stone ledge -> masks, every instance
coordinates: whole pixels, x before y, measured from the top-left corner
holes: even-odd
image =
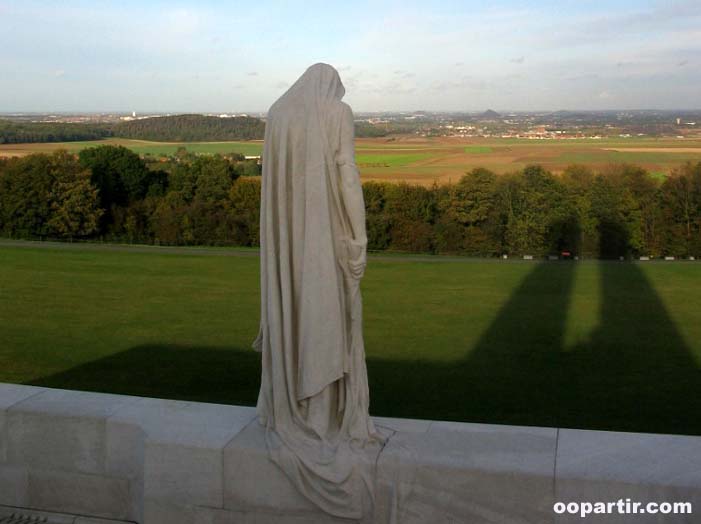
[[[299,523],[337,524],[350,521],[328,517],[299,495],[283,474],[268,460],[264,442],[252,408],[58,390],[0,383],[0,504],[28,507],[34,510],[152,524]],[[416,524],[430,522],[536,523],[581,521],[581,517],[556,516],[552,509],[554,501],[612,501],[626,497],[640,501],[689,501],[701,512],[701,437],[611,432],[398,419],[376,417],[376,424],[395,432],[378,459],[375,508],[362,522]],[[630,522],[611,516],[599,520],[603,522]],[[692,522],[691,517],[675,516],[675,522]],[[634,517],[636,522],[657,522]]]

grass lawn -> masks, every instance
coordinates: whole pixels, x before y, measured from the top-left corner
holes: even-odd
[[[606,262],[540,263],[390,257],[371,258],[363,284],[365,335],[373,414],[417,418],[701,435],[701,263],[684,262],[639,264]],[[233,250],[174,253],[159,252],[158,248],[129,250],[12,247],[0,244],[0,381],[160,397],[254,405],[259,387],[260,357],[250,349],[259,318],[258,259],[254,256],[231,256]]]

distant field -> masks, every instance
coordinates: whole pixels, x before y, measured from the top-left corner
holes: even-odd
[[[465,172],[477,167],[484,167],[500,173],[521,169],[529,164],[540,164],[553,172],[559,172],[572,163],[586,164],[596,168],[612,163],[632,163],[639,164],[658,176],[663,176],[676,166],[687,161],[701,161],[701,138],[673,139],[631,138],[607,139],[549,140],[430,138],[405,136],[388,138],[365,138],[356,140],[356,160],[364,180],[403,181],[428,185],[434,182],[445,183],[458,180]],[[79,142],[40,144],[0,145],[0,155],[16,156],[49,151],[62,147],[74,151],[100,144],[121,144],[143,155],[173,154],[180,145],[195,153],[226,153],[235,152],[247,155],[259,155],[262,150],[262,141],[178,143],[153,142],[123,139],[109,139],[97,142]]]
[[[16,144],[0,144],[0,156],[22,156],[33,153],[44,152],[50,152],[57,149],[62,148],[72,152],[76,152],[88,147],[94,147],[100,145],[122,145],[142,155],[167,155],[174,154],[179,147],[186,147],[188,151],[196,153],[238,153],[246,155],[260,155],[262,148],[262,141],[212,142],[179,143],[167,142],[155,142],[127,139],[112,138],[98,141],[50,143]]]
[[[616,262],[534,262],[398,256],[370,258],[362,288],[365,334],[372,414],[413,418],[701,435],[701,262],[620,263]],[[260,356],[250,348],[259,322],[259,261],[254,252],[228,249],[171,249],[101,245],[86,246],[16,247],[0,243],[0,381],[73,389],[251,405],[256,402],[260,377]]]

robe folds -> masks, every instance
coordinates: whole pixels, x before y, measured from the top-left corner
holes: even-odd
[[[304,496],[331,515],[359,519],[372,496],[372,469],[385,438],[374,426],[369,416],[369,395],[362,328],[360,284],[366,262],[365,218],[359,174],[354,162],[353,115],[349,106],[340,100],[346,92],[334,67],[319,63],[310,67],[271,107],[267,115],[262,161],[262,186],[260,219],[261,321],[254,348],[262,353],[262,376],[257,408],[259,422],[265,427],[266,443],[270,457]]]

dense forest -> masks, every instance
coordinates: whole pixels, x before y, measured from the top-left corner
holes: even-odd
[[[79,123],[46,123],[38,122],[34,123],[16,122],[5,120],[0,120],[0,144],[7,143],[65,142],[72,141],[98,140],[113,135],[108,126]]]
[[[185,115],[154,117],[127,121],[111,124],[16,122],[0,119],[0,143],[29,143],[83,141],[114,137],[155,141],[177,142],[263,140],[265,124],[261,119],[250,117],[238,117],[224,118],[191,114]],[[407,127],[387,124],[375,125],[365,122],[356,122],[355,129],[356,137],[380,137],[399,132],[414,131]]]
[[[249,117],[242,117],[221,118],[214,116],[207,116],[192,114],[185,115],[155,117],[121,122],[114,125],[112,129],[114,136],[126,138],[156,141],[173,141],[178,142],[201,141],[225,141],[263,139],[265,125],[263,121],[257,118]]]
[[[544,256],[569,252],[577,256],[608,258],[640,256],[701,256],[701,163],[681,165],[662,181],[638,166],[616,164],[597,171],[578,165],[569,166],[562,175],[555,175],[536,165],[502,176],[485,169],[474,169],[455,184],[427,188],[413,185],[366,182],[363,186],[367,215],[369,249],[424,253],[447,253],[477,256],[523,255]],[[83,150],[77,157],[61,150],[51,155],[35,154],[20,158],[0,159],[0,234],[4,237],[86,239],[178,245],[223,245],[254,246],[258,244],[260,192],[260,177],[253,176],[255,163],[234,157],[183,155],[167,169],[161,169],[158,162],[149,164],[124,147],[102,146]]]

